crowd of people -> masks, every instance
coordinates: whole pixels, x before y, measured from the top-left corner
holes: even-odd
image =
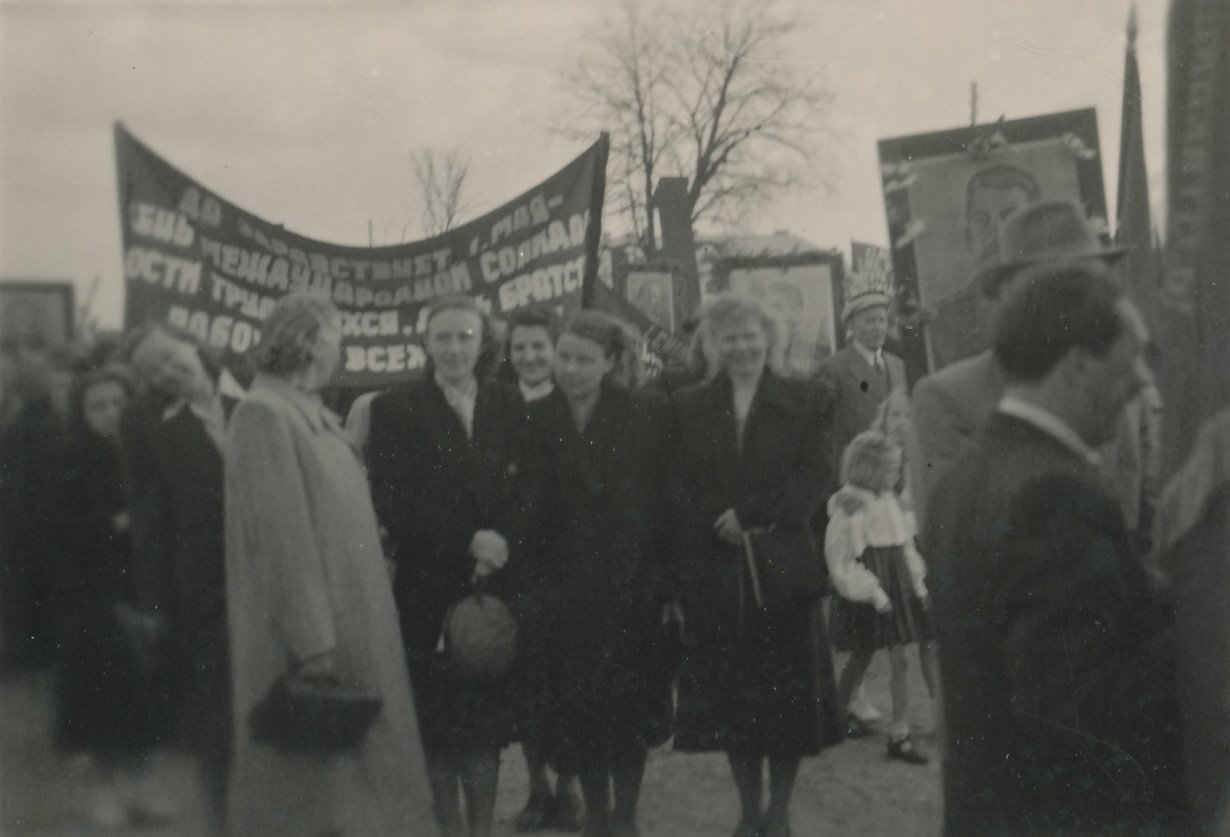
[[[426,371],[414,380],[356,400],[344,423],[321,399],[340,363],[342,317],[330,303],[299,294],[282,298],[265,322],[248,373],[224,368],[190,336],[162,322],[144,325],[90,359],[59,358],[4,431],[6,576],[29,582],[4,600],[6,650],[20,664],[55,657],[58,745],[98,762],[97,818],[108,824],[168,815],[123,795],[149,748],[175,741],[192,753],[219,834],[491,834],[502,749],[519,741],[531,781],[518,831],[555,827],[596,837],[638,834],[637,809],[648,751],[673,737],[676,752],[725,752],[741,810],[735,837],[784,837],[800,760],[874,730],[860,683],[878,650],[890,657],[892,706],[885,757],[913,766],[936,758],[911,738],[907,654],[914,645],[940,725],[947,834],[1197,832],[1182,787],[1169,611],[1096,450],[1114,442],[1124,408],[1150,386],[1143,322],[1114,279],[1112,261],[1075,205],[1035,202],[1004,221],[999,258],[980,286],[995,308],[993,348],[908,388],[902,361],[884,350],[891,299],[876,290],[850,295],[840,316],[849,341],[810,381],[781,377],[779,316],[760,299],[720,293],[700,313],[690,365],[641,382],[635,334],[606,313],[521,311],[499,325],[467,296],[436,299],[425,316]],[[341,753],[273,745],[251,723],[253,710],[283,682],[350,687],[378,697],[381,708],[357,745]],[[1035,226],[1066,229],[1077,245],[1052,252]]]

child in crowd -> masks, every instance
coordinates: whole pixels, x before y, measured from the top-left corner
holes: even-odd
[[[853,689],[862,679],[877,649],[889,649],[891,670],[892,720],[887,750],[891,758],[919,766],[929,761],[911,742],[908,718],[909,698],[905,646],[930,638],[927,622],[928,593],[924,581],[926,567],[915,547],[913,523],[900,507],[895,489],[900,481],[902,451],[881,432],[868,431],[855,436],[842,457],[842,487],[828,503],[829,520],[825,540],[825,556],[836,593],[832,615],[834,647],[851,653],[838,681],[839,705],[847,706]]]

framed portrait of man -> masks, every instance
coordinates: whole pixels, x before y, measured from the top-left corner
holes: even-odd
[[[633,268],[628,272],[625,282],[627,300],[659,326],[671,332],[675,331],[675,312],[672,273],[668,270],[649,269],[641,270]]]
[[[64,344],[72,340],[74,329],[74,286],[69,282],[0,280],[0,340],[26,348],[42,348]]]
[[[882,140],[878,147],[894,269],[903,299],[909,300],[924,327],[913,335],[916,344],[904,349],[917,355],[914,365],[932,371],[984,350],[990,344],[985,311],[973,279],[978,269],[998,258],[998,235],[1003,219],[1020,207],[1039,200],[1069,200],[1079,203],[1096,228],[1106,231],[1106,207],[1095,110],[1085,109],[990,124]]]
[[[720,260],[713,268],[721,289],[745,294],[765,301],[778,313],[782,328],[782,349],[783,373],[791,377],[809,377],[816,373],[820,363],[837,349],[841,341],[836,322],[836,312],[840,311],[843,262],[841,254],[834,251],[816,251],[782,256],[743,256]]]

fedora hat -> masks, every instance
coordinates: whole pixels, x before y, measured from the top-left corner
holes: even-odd
[[[1120,257],[1129,249],[1122,247],[1104,247],[1080,206],[1076,202],[1057,200],[1043,200],[1021,207],[1005,218],[999,232],[997,253],[991,261],[978,269],[975,274],[975,281],[985,295],[994,296],[1003,282],[1017,270],[1045,262],[1098,258],[1110,263]]]

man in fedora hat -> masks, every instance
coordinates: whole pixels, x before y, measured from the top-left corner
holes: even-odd
[[[1005,302],[996,321],[994,350],[1006,387],[978,439],[942,477],[929,506],[922,553],[935,558],[928,578],[935,629],[941,648],[945,717],[944,831],[945,835],[1028,834],[1192,834],[1182,780],[1171,605],[1155,588],[1129,537],[1123,517],[1100,472],[1098,448],[1114,437],[1120,412],[1152,378],[1145,360],[1150,337],[1142,316],[1101,266],[1086,259],[1051,263],[1039,259]]]
[[[912,394],[913,436],[909,459],[915,512],[920,532],[924,528],[929,496],[937,480],[969,445],[1003,393],[1003,380],[990,349],[946,367],[918,382]],[[980,289],[993,320],[1005,301],[1012,296],[1025,269],[1044,263],[1077,260],[1103,266],[1111,264],[1125,252],[1123,248],[1104,248],[1079,205],[1073,202],[1050,200],[1025,205],[1007,217],[1000,228],[998,254],[975,274],[973,284]]]

